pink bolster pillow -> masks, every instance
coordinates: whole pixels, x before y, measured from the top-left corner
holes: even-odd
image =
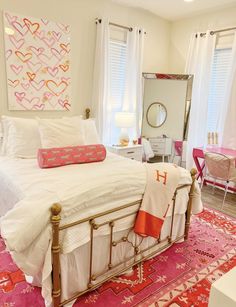
[[[89,145],[74,146],[68,147],[60,148],[38,149],[38,163],[40,168],[50,168],[67,165],[72,164],[88,163],[95,162],[103,161],[106,157],[106,149],[103,145],[99,144]]]

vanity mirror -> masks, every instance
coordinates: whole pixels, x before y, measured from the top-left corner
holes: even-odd
[[[154,102],[148,107],[146,115],[147,122],[151,127],[156,128],[160,127],[165,123],[167,116],[167,110],[163,103],[158,102]]]
[[[193,76],[191,75],[148,73],[143,73],[144,84],[143,103],[143,113],[142,132],[142,136],[149,138],[165,135],[174,140],[187,140],[188,128],[188,122],[191,104],[191,100]]]

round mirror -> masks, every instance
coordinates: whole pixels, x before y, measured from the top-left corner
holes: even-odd
[[[152,127],[156,128],[162,126],[166,120],[167,116],[167,110],[165,106],[161,103],[157,102],[153,102],[148,108],[147,113],[146,115],[148,124]]]

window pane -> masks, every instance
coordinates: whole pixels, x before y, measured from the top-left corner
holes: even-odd
[[[207,132],[216,132],[217,130],[218,111],[220,107],[224,102],[224,96],[226,87],[226,83],[228,75],[230,62],[231,62],[232,50],[231,48],[227,48],[223,49],[216,49],[214,53],[213,63],[212,67],[211,76],[210,89],[208,103],[208,111],[207,128]]]

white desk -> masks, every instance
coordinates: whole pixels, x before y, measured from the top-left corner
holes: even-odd
[[[208,307],[235,307],[236,305],[236,267],[235,267],[228,272],[219,279],[213,283],[210,292],[209,303]]]

